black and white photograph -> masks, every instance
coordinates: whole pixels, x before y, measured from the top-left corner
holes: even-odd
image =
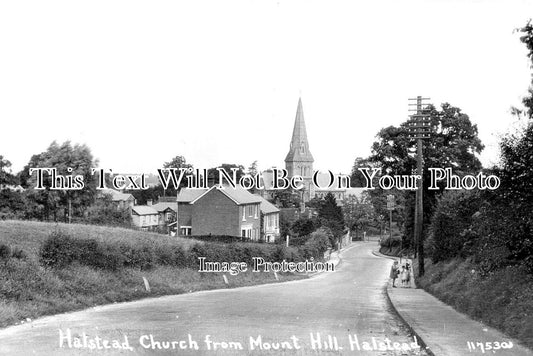
[[[533,355],[533,0],[356,0],[104,1],[103,0],[0,1],[0,356],[40,355],[359,355],[400,356]]]

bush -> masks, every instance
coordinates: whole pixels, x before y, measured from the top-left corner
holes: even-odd
[[[433,216],[431,220],[429,239],[427,243],[429,249],[428,253],[434,262],[444,261],[459,256],[464,256],[466,251],[464,247],[468,244],[470,239],[475,238],[469,231],[472,223],[474,214],[479,211],[481,204],[480,194],[476,191],[446,191],[439,200]]]
[[[124,266],[132,268],[138,268],[142,270],[146,270],[151,268],[156,265],[156,257],[153,247],[146,244],[138,245],[121,244],[118,249],[124,258],[123,263]]]
[[[78,258],[80,254],[75,240],[68,235],[60,231],[54,231],[47,240],[46,239],[40,251],[40,262],[45,266],[62,268],[70,264]]]
[[[331,232],[325,228],[320,228],[320,229],[312,233],[309,239],[308,239],[300,250],[301,253],[304,259],[308,259],[312,257],[316,259],[322,259],[324,255],[328,248],[331,248],[330,237]]]
[[[41,264],[50,267],[63,268],[72,263],[75,262],[96,268],[115,270],[123,266],[124,262],[121,252],[115,247],[98,243],[95,239],[74,239],[71,236],[60,231],[54,231],[44,243],[39,253]]]
[[[8,259],[11,255],[11,251],[10,247],[4,244],[0,244],[0,259]]]

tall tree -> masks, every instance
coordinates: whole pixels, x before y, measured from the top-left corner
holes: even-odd
[[[469,117],[458,108],[447,103],[443,103],[440,110],[431,105],[428,109],[433,130],[431,138],[424,141],[423,155],[424,159],[423,177],[425,190],[424,195],[424,222],[427,228],[439,191],[428,191],[429,177],[428,168],[435,167],[444,168],[451,167],[455,174],[461,175],[478,172],[481,168],[481,164],[477,156],[484,148],[478,136],[477,126],[471,123]],[[378,135],[378,140],[374,142],[369,160],[381,167],[384,173],[399,175],[411,175],[416,171],[416,142],[409,137],[408,120],[397,127],[391,126],[381,130]],[[414,192],[404,191],[402,195],[406,201],[405,212],[405,238],[412,239],[413,232],[412,228],[414,217]]]
[[[177,155],[168,162],[164,162],[163,168],[176,168],[178,169],[183,168],[188,169],[188,168],[192,169],[193,165],[186,162],[185,156],[181,156]],[[177,190],[173,186],[169,186],[165,191],[163,188],[163,196],[173,196],[177,195]],[[179,188],[187,187],[187,182],[184,178],[180,183]]]
[[[246,174],[250,175],[250,176],[254,177],[259,173],[258,168],[258,161],[256,160],[251,163],[251,164],[247,169]],[[249,191],[250,193],[255,194],[258,190],[256,186],[254,185]]]
[[[328,193],[324,198],[319,209],[318,214],[319,219],[322,226],[327,227],[331,230],[333,234],[337,241],[332,241],[332,245],[339,244],[340,239],[342,236],[344,229],[344,217],[343,212],[341,207],[337,204],[336,199],[332,193]]]
[[[363,175],[359,169],[362,168],[368,168],[372,166],[372,162],[369,162],[368,158],[357,157],[354,162],[350,176],[350,179],[351,187],[365,187],[366,185],[366,181]]]
[[[216,169],[220,168],[224,170],[227,174],[227,175],[233,179],[233,173],[232,169],[236,169],[236,177],[237,183],[244,174],[245,176],[245,170],[243,165],[223,163],[219,166],[212,168],[208,169],[208,181],[210,185],[214,184],[225,183],[225,180],[219,181],[219,171]]]
[[[97,166],[97,161],[94,159],[90,149],[86,145],[72,144],[69,140],[60,145],[54,140],[47,150],[37,155],[33,156],[29,163],[25,168],[28,172],[29,179],[25,182],[30,189],[29,198],[35,203],[42,206],[42,214],[41,218],[46,219],[52,218],[56,220],[63,218],[68,220],[69,209],[72,216],[81,216],[86,208],[93,203],[96,192],[96,182],[91,170]],[[45,174],[44,178],[44,190],[36,190],[37,180],[37,172],[29,176],[29,168],[56,168],[57,174],[65,176],[72,176],[81,175],[85,186],[83,189],[75,190],[50,190],[52,183],[51,175]]]

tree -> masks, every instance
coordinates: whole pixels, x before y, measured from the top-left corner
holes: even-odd
[[[210,185],[222,183],[225,183],[225,178],[220,181],[219,178],[220,173],[218,169],[220,168],[224,170],[231,179],[233,179],[233,169],[236,169],[236,173],[235,176],[238,184],[238,182],[245,173],[244,167],[241,165],[224,163],[219,166],[212,168],[208,169],[208,184]]]
[[[423,205],[424,215],[424,223],[427,227],[435,205],[437,197],[442,193],[438,190],[427,190],[429,182],[428,168],[435,167],[445,168],[449,167],[453,169],[454,174],[460,175],[476,173],[481,169],[481,164],[477,156],[484,147],[478,136],[477,126],[471,123],[469,117],[458,108],[444,102],[439,110],[433,106],[429,106],[428,111],[433,132],[430,139],[424,141],[423,155],[424,159],[423,184],[425,188]],[[412,175],[416,170],[416,142],[409,137],[408,126],[408,120],[397,127],[391,126],[381,130],[378,135],[378,140],[372,145],[372,151],[369,161],[379,166],[385,173],[397,175]],[[406,199],[405,216],[405,237],[412,239],[413,233],[412,229],[414,217],[414,192],[404,191],[401,195]],[[428,228],[424,228],[425,233]]]
[[[74,144],[73,146],[69,140],[60,145],[54,140],[47,150],[39,154],[32,156],[29,163],[24,170],[26,172],[20,175],[25,178],[25,183],[30,189],[28,196],[31,201],[41,207],[35,210],[42,212],[41,219],[52,219],[56,221],[62,216],[66,221],[70,210],[73,216],[82,216],[86,208],[93,203],[96,192],[96,181],[93,176],[91,170],[97,166],[97,162],[93,157],[90,149],[86,145]],[[52,184],[50,175],[44,173],[44,190],[36,190],[37,180],[37,173],[35,172],[30,177],[29,172],[30,168],[55,168],[58,174],[65,176],[71,176],[82,175],[85,188],[77,190],[50,190]]]
[[[14,184],[16,183],[16,179],[14,175],[12,174],[10,169],[11,165],[10,161],[4,158],[4,156],[0,155],[0,188],[5,185],[9,185]]]
[[[281,189],[272,191],[270,201],[279,207],[284,208],[296,208],[300,207],[302,200],[301,192],[297,190],[290,188],[285,189]]]
[[[319,224],[317,220],[310,218],[302,217],[297,220],[293,222],[291,227],[290,229],[294,235],[298,237],[303,236],[305,236],[311,234],[312,232],[316,230]]]
[[[189,169],[193,169],[192,165],[186,162],[185,156],[176,156],[168,162],[164,162],[163,168],[174,168],[178,169],[182,168]],[[170,186],[165,190],[163,190],[163,197],[168,195],[173,196],[177,195],[177,191],[172,185],[168,185]],[[182,179],[178,188],[182,188],[187,186],[187,182],[186,179]]]
[[[252,162],[250,166],[247,169],[246,174],[250,175],[250,176],[254,177],[259,173],[258,170],[257,166],[258,166],[257,160],[253,162]],[[250,193],[255,194],[257,191],[258,190],[256,186],[254,185],[249,191]]]
[[[344,218],[342,208],[338,206],[335,198],[333,194],[329,193],[325,197],[318,211],[318,215],[321,225],[330,229],[336,239],[340,240],[344,230]],[[336,241],[332,241],[332,245],[335,245]]]
[[[368,160],[370,159],[366,158],[357,157],[354,162],[351,173],[350,178],[351,187],[365,187],[366,185],[366,181],[363,175],[359,169],[360,168],[367,168],[372,166],[372,163]]]
[[[364,230],[372,224],[376,219],[375,213],[372,205],[361,201],[356,197],[351,195],[344,199],[342,206],[342,210],[344,215],[344,220],[349,230],[355,232],[357,237],[357,231]]]
[[[84,220],[91,224],[113,226],[131,227],[131,214],[128,208],[118,209],[116,205],[113,202],[110,194],[104,194],[96,200],[95,204],[91,205],[87,210],[87,216]]]
[[[481,194],[477,191],[460,190],[460,191],[445,191],[439,199],[433,215],[431,219],[430,232],[430,238],[428,239],[429,251],[433,263],[459,256],[464,256],[467,252],[470,236],[469,232],[474,218],[481,206]]]
[[[528,50],[527,56],[531,61],[530,67],[533,68],[533,26],[530,19],[527,24],[522,28],[516,30],[524,34],[520,38],[521,42],[525,44]],[[522,101],[525,107],[526,107],[526,111],[527,115],[530,119],[533,118],[533,85],[528,88],[528,95],[524,97]],[[533,84],[533,78],[531,83]]]

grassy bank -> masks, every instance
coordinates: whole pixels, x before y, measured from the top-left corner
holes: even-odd
[[[226,273],[229,282],[226,286],[221,273],[199,273],[195,267],[197,254],[206,254],[213,260],[220,258],[231,258],[234,250],[242,256],[276,256],[281,257],[297,255],[298,251],[265,244],[244,244],[222,245],[124,229],[82,225],[70,225],[34,222],[12,221],[0,221],[0,245],[8,246],[11,251],[10,255],[3,254],[0,258],[0,327],[15,324],[22,320],[110,303],[171,294],[177,294],[209,289],[228,288],[272,282],[277,282],[273,273],[257,273],[247,272],[232,276]],[[58,231],[76,242],[90,240],[99,252],[89,253],[86,259],[73,258],[62,264],[43,264],[41,250],[47,240]],[[305,278],[303,275],[279,275],[280,281]],[[112,265],[93,260],[100,255],[115,261]],[[57,257],[57,248],[53,246],[49,251],[53,258]],[[143,277],[149,281],[150,293],[145,288]],[[71,252],[66,248],[61,255],[64,261],[64,252]],[[71,245],[71,251],[80,246]]]
[[[506,334],[519,340],[529,347],[533,349],[533,276],[527,274],[525,270],[519,267],[509,267],[483,276],[474,264],[467,260],[455,259],[450,261],[434,264],[426,260],[424,277],[416,279],[418,285],[444,302],[452,306],[457,310],[468,315],[472,318],[498,329]],[[417,264],[415,263],[415,276],[417,273],[416,268]]]

